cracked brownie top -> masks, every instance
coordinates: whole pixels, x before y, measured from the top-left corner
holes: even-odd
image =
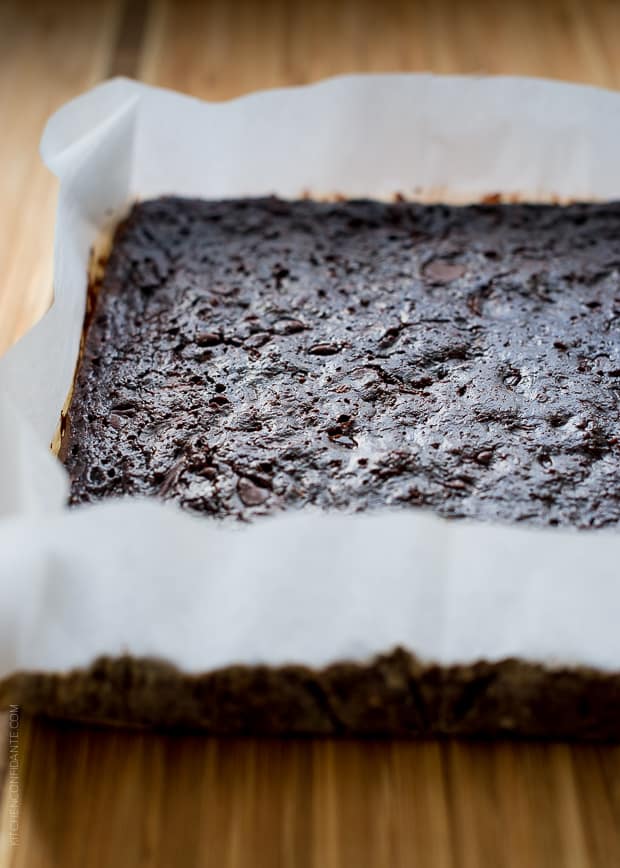
[[[72,503],[125,494],[154,495],[203,514],[240,518],[309,505],[355,511],[383,506],[426,506],[445,516],[596,528],[620,521],[620,204],[447,206],[365,201],[320,202],[249,199],[210,202],[169,197],[137,204],[117,231],[79,366],[62,453],[72,480]]]

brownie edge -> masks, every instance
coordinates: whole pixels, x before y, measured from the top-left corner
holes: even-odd
[[[620,735],[620,672],[606,673],[587,668],[551,668],[514,659],[444,667],[420,662],[415,656],[399,647],[366,663],[340,662],[317,671],[297,664],[273,668],[266,666],[233,666],[198,675],[189,675],[162,661],[129,657],[97,659],[92,666],[64,674],[18,673],[0,682],[0,707],[17,704],[25,711],[57,719],[175,730],[198,730],[215,734],[436,737],[440,736],[562,738],[593,740],[617,740]]]

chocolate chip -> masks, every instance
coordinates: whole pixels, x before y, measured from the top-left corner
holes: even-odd
[[[448,261],[437,259],[426,264],[424,268],[424,275],[429,278],[432,282],[442,284],[448,283],[461,277],[465,274],[466,270],[465,266],[461,264],[448,262]]]
[[[264,473],[257,472],[251,471],[253,472],[248,472],[248,479],[259,487],[269,489],[272,487],[272,477]]]
[[[256,506],[265,502],[269,496],[269,492],[263,488],[260,488],[247,478],[240,478],[237,484],[237,491],[240,498],[244,505],[249,506]]]
[[[261,347],[267,343],[271,338],[271,334],[264,332],[261,332],[250,335],[244,342],[244,346],[252,349],[256,349]]]
[[[520,374],[517,370],[512,369],[508,373],[504,375],[503,380],[504,384],[510,389],[514,388],[520,384],[521,378]]]
[[[427,387],[432,385],[434,381],[432,377],[427,377],[423,376],[416,379],[412,380],[410,384],[411,388],[416,389],[423,389]]]
[[[468,487],[468,480],[457,478],[450,481],[445,484],[447,488],[454,490],[466,490]]]
[[[379,342],[380,346],[384,348],[389,346],[396,342],[402,330],[402,325],[392,326],[385,330]]]
[[[487,466],[489,465],[493,457],[493,452],[490,450],[483,450],[476,455],[476,459],[477,463]]]
[[[308,349],[308,353],[313,355],[324,356],[330,356],[338,353],[340,348],[336,345],[324,343],[314,345]]]
[[[195,343],[200,346],[214,346],[221,342],[221,335],[215,332],[209,331],[201,331],[196,334],[194,338]]]
[[[307,327],[300,319],[291,318],[279,320],[274,326],[274,331],[280,335],[291,335],[302,331]]]
[[[137,409],[136,404],[130,400],[121,401],[116,404],[112,407],[113,414],[116,415],[126,417],[130,417],[134,415]]]
[[[276,281],[281,281],[287,277],[288,277],[290,273],[288,269],[279,265],[275,265],[273,269],[272,273]]]

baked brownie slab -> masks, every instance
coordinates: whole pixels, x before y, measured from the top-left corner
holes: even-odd
[[[620,204],[444,206],[366,201],[319,202],[266,199],[203,201],[169,197],[137,204],[117,231],[79,367],[62,450],[76,503],[126,494],[155,496],[204,514],[245,519],[278,510],[310,506],[354,511],[380,507],[426,506],[445,516],[588,528],[614,524],[620,519]]]

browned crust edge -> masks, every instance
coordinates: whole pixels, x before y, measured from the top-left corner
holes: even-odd
[[[81,332],[79,348],[70,389],[61,412],[57,429],[50,445],[51,451],[64,463],[67,437],[70,426],[69,410],[71,405],[76,378],[81,365],[89,327],[93,318],[99,292],[101,288],[108,258],[117,232],[125,221],[125,217],[115,228],[102,232],[96,243],[89,252],[88,276],[84,317]]]
[[[18,673],[0,682],[0,707],[17,704],[25,711],[57,719],[174,730],[196,730],[216,734],[434,737],[438,736],[559,738],[616,741],[620,739],[620,672],[607,673],[585,668],[551,668],[514,659],[445,667],[424,663],[400,647],[367,663],[340,662],[316,671],[301,665],[281,666],[232,666],[197,675],[185,674],[166,662],[150,659],[101,657],[89,667],[64,674]]]

